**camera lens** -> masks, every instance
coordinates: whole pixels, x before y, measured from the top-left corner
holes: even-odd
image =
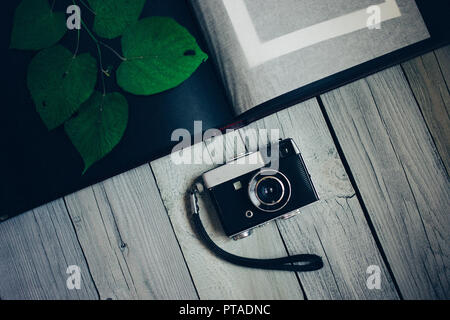
[[[280,202],[283,197],[284,193],[284,187],[282,183],[278,178],[272,176],[264,177],[257,182],[256,189],[256,194],[258,199],[264,204],[269,205],[273,205]]]
[[[280,210],[286,206],[290,199],[291,193],[291,186],[289,180],[285,175],[278,171],[270,169],[262,169],[250,180],[248,192],[251,202],[259,209],[266,212],[275,212]]]

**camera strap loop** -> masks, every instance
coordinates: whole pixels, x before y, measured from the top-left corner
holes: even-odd
[[[200,218],[197,195],[201,193],[201,192],[197,183],[190,191],[190,198],[193,222],[200,237],[204,243],[216,256],[233,264],[245,267],[252,268],[271,270],[302,272],[316,271],[323,267],[323,262],[320,256],[309,254],[301,254],[272,259],[259,259],[240,257],[225,251],[216,245],[206,231]]]

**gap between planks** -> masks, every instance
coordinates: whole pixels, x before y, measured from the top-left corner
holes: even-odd
[[[447,245],[449,238],[449,186],[448,175],[401,68],[397,66],[341,88],[322,96],[326,110],[361,194],[403,296],[407,299],[445,299],[449,297],[449,254]]]

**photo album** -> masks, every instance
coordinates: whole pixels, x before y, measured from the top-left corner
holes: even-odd
[[[180,141],[173,141],[173,131],[184,128],[194,136],[197,132],[196,123],[201,122],[201,132],[214,128],[222,131],[241,128],[266,116],[449,43],[449,24],[450,1],[409,0],[104,0],[14,0],[3,3],[2,80],[3,95],[0,139],[2,172],[0,182],[0,222],[7,219],[169,154]]]

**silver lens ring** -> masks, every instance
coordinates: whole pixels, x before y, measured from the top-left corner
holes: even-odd
[[[276,212],[284,208],[288,203],[290,199],[291,195],[291,185],[289,179],[285,175],[280,172],[276,170],[270,169],[261,169],[258,173],[253,176],[249,183],[248,192],[249,197],[254,206],[260,210],[267,212]],[[258,187],[262,181],[266,181],[269,179],[278,183],[281,187],[281,195],[273,202],[264,202],[258,194]]]
[[[282,181],[276,177],[272,176],[264,176],[264,177],[257,181],[255,188],[255,195],[259,201],[263,204],[270,206],[275,205],[281,202],[284,196],[285,190],[285,188]],[[272,202],[266,202],[262,200],[258,193],[258,189],[261,183],[269,179],[277,182],[281,187],[281,193],[277,200],[276,200]]]

